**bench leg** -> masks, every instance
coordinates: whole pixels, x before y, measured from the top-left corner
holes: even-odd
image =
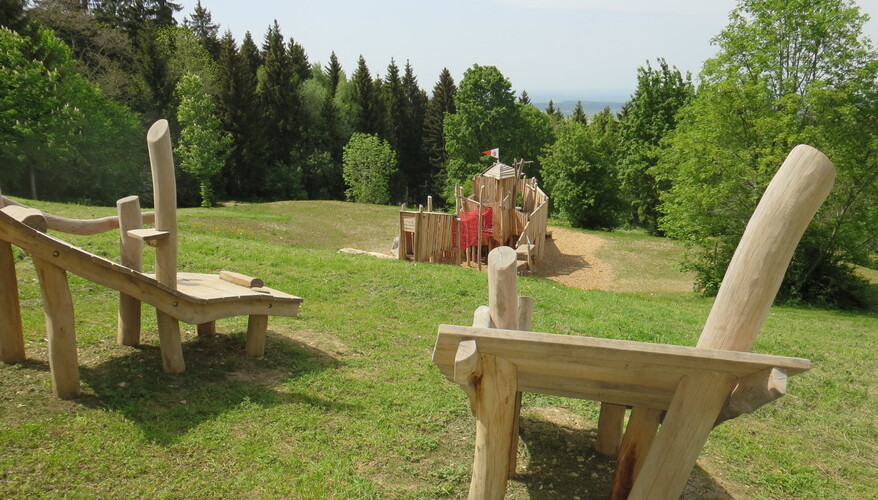
[[[216,334],[216,322],[214,321],[198,324],[196,328],[198,336],[212,336]]]
[[[633,407],[631,413],[628,425],[620,445],[611,497],[611,500],[623,500],[627,499],[649,452],[656,435],[662,411],[643,407]]]
[[[602,403],[600,411],[595,448],[598,453],[604,456],[616,459],[619,453],[623,430],[626,407],[621,405],[606,403]]]
[[[246,355],[259,357],[264,355],[266,340],[268,315],[250,315],[248,321],[248,325],[246,345]]]
[[[26,356],[24,346],[18,287],[11,244],[0,240],[0,319],[0,357],[0,361],[7,363],[16,363],[24,360]]]
[[[161,311],[157,311],[157,319],[160,342],[160,346],[162,355],[163,368],[166,373],[182,373],[185,369],[185,363],[183,357],[179,322],[171,316]]]
[[[35,256],[33,261],[41,287],[45,312],[48,341],[48,355],[54,394],[61,399],[69,399],[77,397],[80,393],[80,377],[78,368],[73,303],[65,270]]]
[[[481,360],[482,378],[474,387],[476,394],[476,439],[473,472],[468,499],[473,500],[499,500],[504,498],[508,474],[515,418],[517,387],[517,371],[514,364],[506,360],[488,355],[482,355]]]
[[[675,500],[679,498],[718,415],[725,401],[731,392],[735,379],[729,374],[707,373],[698,377],[684,376],[676,391],[664,420],[629,496],[630,500]]]
[[[511,440],[509,454],[509,467],[507,477],[512,478],[516,476],[517,464],[517,453],[520,429],[520,418],[521,402],[522,392],[516,391],[513,413],[513,424],[511,434]]]
[[[119,345],[132,346],[136,346],[140,344],[141,328],[141,302],[133,297],[120,293],[119,302],[117,342]]]

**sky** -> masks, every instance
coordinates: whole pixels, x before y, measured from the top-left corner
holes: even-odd
[[[736,4],[734,0],[383,0],[201,0],[202,6],[210,11],[214,23],[219,25],[221,34],[229,29],[239,43],[248,30],[259,47],[269,26],[277,19],[283,37],[292,38],[304,47],[310,62],[327,62],[333,50],[349,78],[362,54],[373,76],[383,75],[392,57],[401,69],[409,60],[421,87],[430,92],[443,68],[448,68],[457,83],[472,64],[495,66],[509,79],[517,95],[524,89],[533,97],[550,97],[556,100],[627,100],[636,85],[637,68],[662,57],[671,65],[696,77],[704,61],[717,53],[710,40],[728,24],[728,14]],[[861,10],[872,17],[863,30],[873,41],[878,41],[878,0],[858,0]],[[188,17],[197,1],[181,0],[184,10],[177,15],[178,21]]]

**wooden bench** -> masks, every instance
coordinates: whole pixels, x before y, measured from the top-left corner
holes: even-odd
[[[787,377],[810,369],[809,360],[748,352],[767,315],[799,239],[831,189],[835,170],[823,153],[802,144],[792,151],[761,199],[735,253],[697,346],[691,347],[529,332],[531,301],[516,295],[514,250],[500,247],[489,255],[489,306],[476,309],[473,327],[440,325],[433,357],[443,375],[466,390],[476,420],[476,447],[469,499],[503,499],[507,478],[515,472],[518,418],[521,391],[589,399],[602,403],[596,448],[604,453],[618,456],[612,499],[678,499],[711,429],[723,421],[751,411],[785,394]],[[632,412],[623,438],[623,420],[628,407]]]
[[[302,302],[301,298],[265,286],[260,279],[225,271],[218,274],[178,273],[176,268],[177,256],[176,196],[170,138],[166,121],[160,120],[150,130],[148,137],[156,206],[155,214],[141,214],[137,197],[127,197],[119,201],[120,216],[92,221],[80,221],[50,216],[22,206],[2,206],[10,201],[0,196],[0,313],[0,360],[9,363],[22,361],[25,357],[16,278],[10,245],[16,245],[32,255],[42,291],[49,342],[49,360],[55,396],[64,399],[79,396],[79,378],[72,299],[67,279],[67,271],[120,292],[118,343],[136,346],[140,341],[141,302],[156,307],[163,367],[167,373],[178,373],[185,370],[178,321],[198,325],[199,334],[215,333],[215,320],[235,316],[249,316],[246,349],[247,355],[260,356],[264,353],[268,316],[295,316]],[[115,228],[120,228],[121,264],[93,254],[46,233],[50,229],[82,234],[91,234]],[[156,273],[148,274],[141,272],[143,242],[156,248]],[[154,221],[156,228],[142,229],[144,221]]]

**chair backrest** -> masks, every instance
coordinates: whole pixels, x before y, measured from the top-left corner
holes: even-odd
[[[696,347],[738,351],[749,351],[768,314],[795,249],[808,225],[831,190],[835,177],[834,166],[825,155],[811,146],[798,145],[791,151],[764,193],[746,228],[728,268],[710,314]]]
[[[155,229],[161,231],[167,231],[169,234],[166,241],[156,247],[156,277],[158,281],[176,289],[177,269],[177,221],[176,210],[177,206],[173,154],[168,122],[162,119],[154,123],[148,131],[147,139],[153,184],[153,192],[155,212]]]

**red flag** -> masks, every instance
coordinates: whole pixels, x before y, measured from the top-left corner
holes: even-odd
[[[494,149],[483,151],[482,154],[489,155],[495,158],[499,158],[499,148],[494,148]]]

